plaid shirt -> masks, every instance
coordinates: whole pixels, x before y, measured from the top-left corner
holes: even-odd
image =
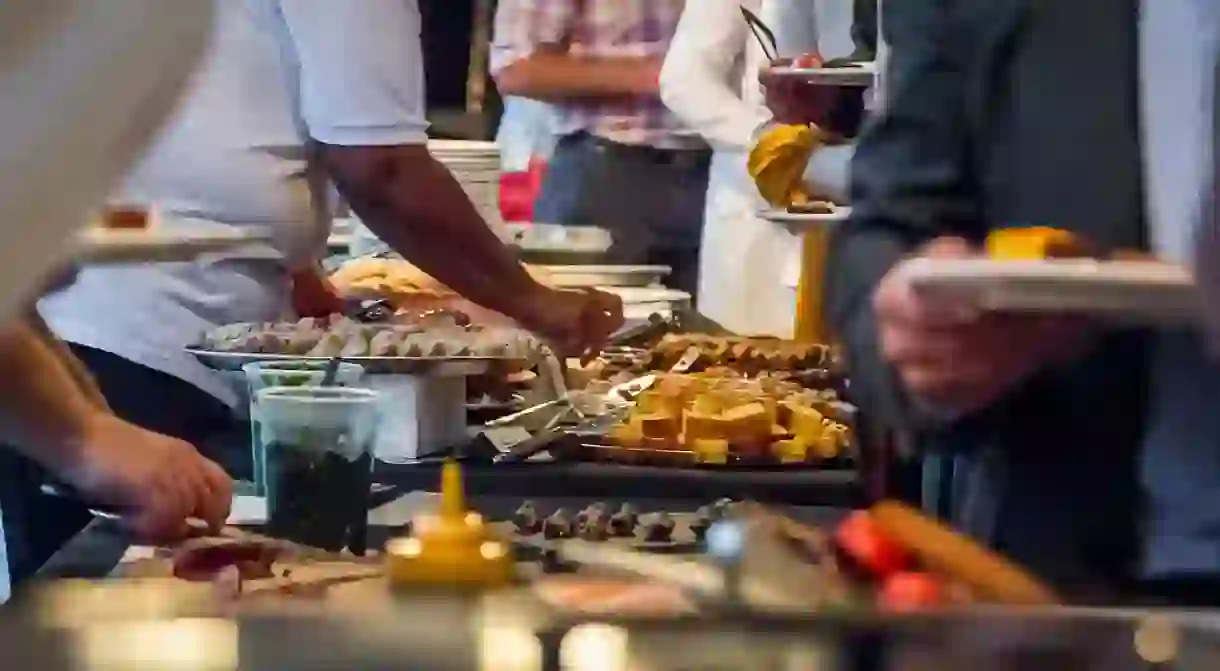
[[[675,33],[685,0],[500,0],[496,15],[490,66],[493,73],[532,54],[541,45],[567,45],[570,54],[588,57],[664,56]],[[562,136],[583,130],[616,142],[665,148],[692,148],[705,146],[696,134],[684,128],[680,121],[664,106],[657,95],[610,101],[577,101],[555,105],[557,116],[556,133]]]

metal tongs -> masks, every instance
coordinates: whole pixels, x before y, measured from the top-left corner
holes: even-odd
[[[621,420],[623,416],[633,405],[636,398],[642,393],[653,386],[657,380],[657,374],[647,374],[612,386],[606,393],[607,400],[615,402],[617,406],[606,413],[587,418],[582,414],[580,423],[572,427],[557,426],[564,413],[552,419],[544,429],[530,438],[515,445],[508,451],[493,458],[493,463],[520,463],[539,453],[567,435],[596,432]],[[686,372],[698,360],[700,353],[699,348],[691,346],[676,364],[669,369],[670,374]],[[571,406],[572,392],[566,392],[564,397],[540,406],[555,405],[559,403],[567,403],[571,409],[579,413],[579,409]],[[522,411],[527,414],[537,408]],[[518,418],[523,414],[515,413]]]
[[[778,52],[777,40],[773,32],[752,12],[744,7],[740,7],[741,12],[747,24],[757,40],[764,54],[771,63],[779,59]]]
[[[528,439],[516,444],[508,451],[493,457],[493,463],[520,463],[543,451],[548,447],[570,433],[580,433],[598,430],[605,424],[612,423],[618,420],[623,412],[638,395],[652,386],[656,380],[656,375],[649,374],[628,381],[612,387],[607,393],[608,398],[619,399],[623,404],[607,413],[589,418],[580,413],[581,420],[576,426],[570,428],[558,426],[567,412],[560,412],[540,431]],[[579,409],[572,405],[572,392],[567,392],[563,397],[497,420],[495,425],[499,426],[528,415],[541,409],[567,403],[569,411],[579,413]]]

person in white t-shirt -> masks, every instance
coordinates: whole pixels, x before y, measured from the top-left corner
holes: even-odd
[[[233,322],[273,320],[287,316],[293,274],[315,262],[324,248],[331,216],[329,183],[334,183],[364,224],[418,266],[469,299],[505,314],[569,352],[594,346],[621,323],[621,301],[603,293],[560,292],[539,285],[481,219],[452,175],[427,152],[419,10],[414,0],[217,0],[214,29],[200,68],[177,111],[113,200],[156,207],[162,229],[198,232],[237,230],[268,234],[274,242],[186,263],[84,269],[73,285],[40,301],[39,312],[91,371],[116,414],[143,427],[190,442],[238,477],[252,471],[247,440],[232,418],[239,393],[232,380],[202,366],[182,349],[210,327]]]
[[[221,452],[211,452],[219,427],[228,424],[239,395],[232,381],[204,367],[182,349],[209,328],[230,322],[274,320],[287,316],[292,272],[314,262],[323,252],[332,214],[327,182],[333,182],[366,226],[421,268],[472,301],[500,311],[569,350],[594,344],[617,325],[621,309],[616,299],[597,293],[559,292],[539,285],[486,225],[449,172],[428,154],[418,8],[415,1],[349,0],[220,0],[213,37],[191,90],[166,128],[115,199],[155,206],[166,230],[237,230],[270,234],[275,243],[188,263],[84,270],[73,286],[41,302],[41,313],[93,372],[115,411],[139,424],[192,441],[240,476],[249,472],[249,450],[236,438]]]

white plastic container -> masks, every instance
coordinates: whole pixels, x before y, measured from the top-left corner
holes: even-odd
[[[431,455],[458,444],[467,438],[466,415],[466,379],[462,377],[431,377],[404,375],[372,375],[364,377],[363,384],[381,393],[379,412],[379,429],[374,447],[374,456],[379,460],[391,463],[399,463]]]

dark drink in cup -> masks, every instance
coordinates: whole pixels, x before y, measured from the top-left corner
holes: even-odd
[[[355,388],[305,386],[301,387],[272,387],[258,391],[259,426],[268,509],[267,531],[271,535],[326,550],[339,551],[346,548],[357,554],[364,554],[367,543],[365,532],[373,465],[372,450],[376,434],[378,393],[372,390]]]

